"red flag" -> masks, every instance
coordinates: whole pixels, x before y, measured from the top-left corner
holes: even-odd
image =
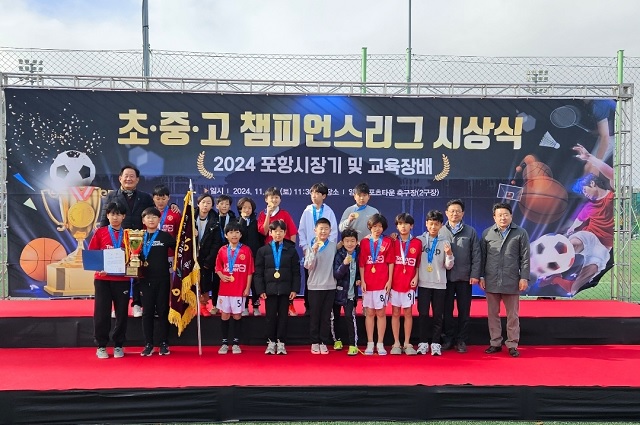
[[[198,301],[194,290],[199,280],[199,268],[195,255],[195,250],[193,206],[191,199],[191,191],[184,197],[184,207],[177,240],[174,261],[174,272],[171,287],[169,322],[177,326],[179,336],[197,313]]]

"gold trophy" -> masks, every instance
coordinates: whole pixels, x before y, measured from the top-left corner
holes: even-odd
[[[94,289],[93,282],[94,272],[84,270],[82,262],[82,251],[84,247],[84,242],[96,226],[100,214],[102,191],[99,187],[89,186],[71,187],[63,191],[57,192],[49,190],[42,190],[41,193],[45,209],[50,219],[58,226],[57,230],[61,232],[67,230],[77,242],[77,248],[61,261],[47,265],[47,285],[43,288],[49,294],[55,296],[94,296]],[[52,199],[57,199],[59,203],[60,220],[53,214],[47,202],[47,196]]]
[[[124,240],[127,261],[125,275],[131,277],[139,277],[139,270],[142,265],[141,261],[139,257],[143,247],[144,230],[139,230],[125,229]]]

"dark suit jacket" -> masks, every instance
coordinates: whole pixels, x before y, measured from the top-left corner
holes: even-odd
[[[142,219],[142,213],[146,208],[154,206],[153,197],[149,194],[136,189],[134,196],[133,208],[130,208],[125,196],[120,189],[109,193],[104,201],[99,223],[100,227],[107,226],[109,223],[106,213],[106,206],[112,202],[117,202],[125,206],[126,210],[126,215],[122,224],[122,228],[127,229],[141,230],[143,228]]]

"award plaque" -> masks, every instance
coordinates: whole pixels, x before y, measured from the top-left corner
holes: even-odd
[[[125,229],[124,238],[124,244],[126,252],[126,258],[127,258],[125,275],[131,277],[138,277],[142,263],[140,259],[140,254],[143,247],[144,230],[139,230]]]

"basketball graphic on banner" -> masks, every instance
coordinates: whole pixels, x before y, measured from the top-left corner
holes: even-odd
[[[546,224],[554,222],[560,219],[566,212],[568,205],[568,195],[566,189],[557,181],[552,178],[544,176],[540,176],[535,178],[527,180],[523,185],[522,194],[519,205],[520,210],[526,219],[539,224]]]
[[[56,240],[48,238],[38,238],[29,242],[23,249],[20,256],[20,266],[27,275],[33,279],[39,281],[46,281],[46,266],[54,262],[62,260],[67,254],[65,248]]]

